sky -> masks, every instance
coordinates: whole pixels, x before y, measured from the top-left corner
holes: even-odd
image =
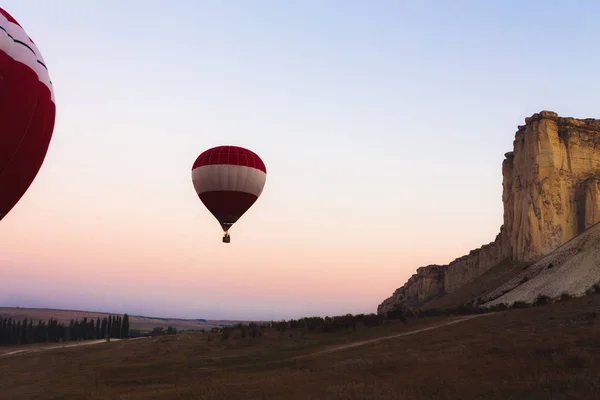
[[[405,283],[419,266],[445,264],[494,239],[502,223],[502,161],[525,117],[545,109],[576,118],[600,118],[600,53],[595,51],[600,33],[600,3],[593,1],[332,1],[230,1],[4,0],[2,6],[18,20],[41,51],[54,85],[57,108],[56,128],[44,164],[25,196],[0,224],[0,305],[78,309],[181,318],[272,319],[376,312],[377,305]],[[269,170],[265,187],[257,203],[231,228],[231,244],[223,244],[221,227],[196,196],[191,179],[191,165],[203,150],[227,143],[255,150]]]

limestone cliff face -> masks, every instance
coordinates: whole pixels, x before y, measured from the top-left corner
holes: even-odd
[[[546,254],[577,235],[599,220],[598,208],[600,204],[598,181],[600,170],[600,121],[591,119],[579,120],[572,118],[559,118],[557,114],[552,112],[542,112],[526,119],[526,126],[520,126],[515,136],[513,153],[504,161],[504,222],[510,239],[512,250],[512,258],[516,260],[533,261]]]
[[[417,306],[441,295],[444,293],[444,281],[445,271],[447,266],[433,265],[418,268],[417,273],[411,276],[404,286],[396,290],[392,296],[384,302],[386,305],[385,313],[389,310],[397,303],[404,303],[411,306]]]
[[[594,177],[585,180],[577,186],[577,190],[582,190],[585,196],[583,205],[583,214],[585,218],[583,225],[586,230],[596,223],[600,221],[600,213],[598,210],[600,206],[600,179]]]
[[[464,284],[476,278],[506,258],[509,251],[502,228],[495,241],[472,251],[467,255],[456,259],[447,265],[432,265],[419,268],[403,286],[395,291],[392,296],[382,302],[378,307],[377,313],[385,313],[391,310],[395,304],[401,303],[411,307],[416,307],[424,304],[447,293],[454,291]]]
[[[385,313],[398,303],[416,306],[421,305],[432,299],[453,291],[484,273],[498,263],[508,258],[517,261],[534,261],[547,254],[600,220],[600,120],[588,119],[560,118],[555,112],[543,111],[525,119],[526,124],[518,127],[513,144],[513,151],[506,154],[502,165],[503,189],[504,223],[495,241],[453,261],[449,265],[423,267],[389,298],[379,305],[378,312]]]
[[[454,260],[447,267],[444,276],[444,292],[448,293],[452,292],[460,287],[465,283],[470,281],[476,278],[506,258],[507,258],[510,249],[506,240],[503,227],[501,227],[501,231],[497,236],[495,241],[485,245],[478,249],[472,250],[469,254]]]

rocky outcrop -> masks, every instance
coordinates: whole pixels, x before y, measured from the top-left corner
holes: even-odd
[[[447,266],[443,265],[429,265],[429,266],[418,268],[417,273],[411,276],[404,286],[396,290],[390,298],[384,301],[385,305],[385,312],[390,311],[394,304],[403,303],[412,306],[417,306],[430,300],[438,297],[444,293],[444,279]]]
[[[480,249],[472,250],[469,254],[456,259],[449,264],[445,269],[443,288],[443,293],[449,293],[456,290],[466,283],[476,278],[508,257],[510,252],[510,248],[506,239],[503,225],[494,242],[484,245]]]
[[[398,303],[416,306],[422,305],[432,299],[456,290],[507,258],[516,261],[534,261],[547,254],[593,225],[600,221],[600,120],[567,118],[559,117],[555,112],[543,111],[525,119],[525,125],[518,127],[513,144],[513,151],[506,153],[502,166],[503,188],[504,223],[494,242],[483,246],[445,265],[423,267],[389,298],[379,305],[378,312],[385,313]]]
[[[476,278],[506,258],[508,248],[505,243],[502,227],[495,241],[470,252],[469,254],[456,259],[447,265],[432,265],[418,268],[417,272],[400,288],[395,291],[392,296],[382,302],[378,307],[377,313],[385,313],[391,310],[395,304],[404,304],[411,307],[418,307],[447,293],[454,291],[466,283]]]
[[[598,176],[600,171],[600,120],[587,119],[561,118],[555,113],[545,111],[526,119],[526,125],[520,126],[515,136],[513,153],[506,158],[503,165],[504,185],[503,193],[504,211],[504,221],[512,248],[512,258],[516,260],[532,261],[548,253],[585,230],[599,220]]]

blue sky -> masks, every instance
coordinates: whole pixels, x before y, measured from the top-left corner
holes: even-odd
[[[43,279],[54,279],[60,290],[40,292],[6,291],[0,295],[0,304],[115,309],[150,315],[268,318],[372,311],[421,265],[448,262],[494,239],[502,222],[501,163],[523,118],[544,109],[577,118],[600,118],[600,54],[595,49],[600,33],[600,3],[589,1],[510,1],[494,2],[472,1],[176,1],[76,1],[12,0],[2,5],[21,23],[43,53],[56,91],[57,123],[47,159],[29,192],[0,227],[0,264],[18,288],[37,272],[56,271]],[[202,150],[219,144],[237,144],[253,149],[265,160],[269,173],[263,196],[232,231],[233,248],[221,245],[218,225],[194,196],[189,169]],[[137,296],[116,291],[110,301],[101,297],[114,275],[79,275],[72,271],[108,264],[129,273],[119,277]],[[233,282],[257,275],[263,277],[260,296],[253,295],[253,286],[229,290]],[[98,292],[94,300],[63,285],[68,271],[69,280]],[[285,299],[275,288],[292,288],[300,278],[304,289]],[[176,278],[164,278],[165,262]],[[153,275],[156,281],[138,279],[145,274]],[[20,251],[13,243],[29,242]],[[179,287],[192,279],[194,286]]]

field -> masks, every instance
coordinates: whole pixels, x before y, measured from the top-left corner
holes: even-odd
[[[262,338],[239,337],[239,332],[226,340],[219,334],[190,333],[107,343],[30,353],[0,356],[0,399],[57,399],[305,399],[593,399],[600,389],[600,294],[541,306],[466,317],[441,317],[412,320],[406,325],[399,322],[371,328],[360,327],[355,331],[331,334],[295,330],[282,333],[269,328]],[[404,336],[372,341],[405,332]],[[409,333],[427,327],[438,327],[423,332]],[[457,323],[440,326],[453,321]]]
[[[110,314],[90,311],[64,310],[36,308],[0,307],[0,316],[21,319],[46,320],[53,318],[68,325],[71,320],[81,320],[85,317],[94,319],[98,318],[102,319]],[[204,322],[192,319],[162,318],[158,318],[142,316],[129,315],[130,328],[145,332],[150,331],[155,327],[162,327],[166,329],[169,325],[179,330],[195,330],[206,329],[223,324],[234,324],[240,321],[218,320],[207,320]],[[122,315],[117,313],[112,313],[115,315]]]

